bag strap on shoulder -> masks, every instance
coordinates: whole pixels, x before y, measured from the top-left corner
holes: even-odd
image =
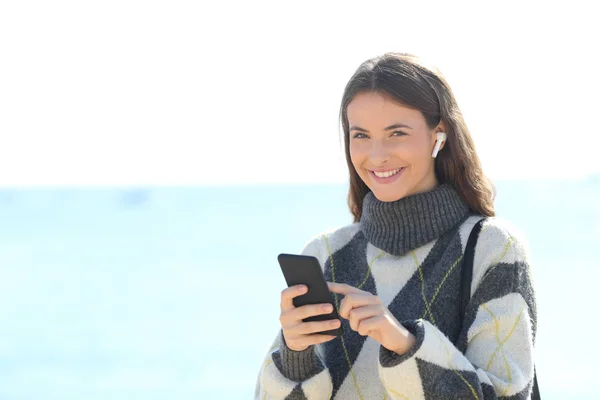
[[[471,288],[475,250],[478,238],[486,218],[483,218],[475,224],[469,236],[466,247],[464,257],[464,261],[461,273],[461,288],[460,292],[461,316],[464,324],[464,318],[471,295]],[[537,375],[534,368],[534,376],[531,400],[541,400],[537,379]]]
[[[462,311],[461,316],[463,319],[469,302],[470,300],[474,258],[475,249],[480,232],[486,219],[484,218],[475,224],[469,236],[466,247],[464,257],[464,261],[461,273],[461,279],[460,302]]]

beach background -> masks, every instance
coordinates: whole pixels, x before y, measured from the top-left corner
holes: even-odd
[[[600,131],[594,119],[600,108],[600,58],[595,50],[600,31],[593,2],[504,1],[497,4],[469,1],[341,1],[290,3],[263,0],[226,2],[114,0],[98,2],[32,0],[0,3],[0,400],[143,399],[251,399],[261,362],[279,328],[279,295],[285,284],[276,260],[278,254],[299,252],[314,235],[352,222],[346,206],[347,176],[338,120],[339,103],[346,83],[361,62],[389,51],[414,53],[439,67],[450,84],[473,137],[486,174],[498,185],[497,214],[520,228],[529,240],[540,316],[536,363],[544,399],[598,399],[595,383],[600,355],[597,339],[596,292],[600,276],[597,250],[600,243]]]
[[[321,231],[350,223],[343,185],[250,186],[246,187],[55,189],[1,190],[0,198],[0,399],[250,399],[262,359],[278,330],[279,293],[286,286],[275,257],[281,252],[298,252],[309,239]],[[499,216],[510,220],[526,235],[530,243],[539,311],[539,327],[536,362],[544,399],[596,399],[595,381],[600,350],[593,344],[600,325],[591,313],[600,272],[596,249],[600,235],[600,180],[592,177],[588,180],[555,182],[550,181],[498,182],[497,208]]]

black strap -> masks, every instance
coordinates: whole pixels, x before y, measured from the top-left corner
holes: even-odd
[[[461,273],[461,279],[460,302],[462,311],[461,316],[464,323],[464,318],[471,295],[471,287],[475,248],[480,233],[486,219],[485,218],[477,222],[473,228],[468,239],[464,257],[464,261]],[[534,374],[532,394],[531,400],[541,400],[537,379],[537,375],[534,368]]]
[[[462,311],[461,316],[464,319],[468,304],[470,300],[472,278],[475,247],[484,222],[485,222],[485,218],[476,223],[471,232],[467,242],[464,257],[464,261],[461,273],[461,281],[460,302]]]
[[[537,380],[537,375],[535,369],[535,365],[534,367],[534,379],[532,395],[532,400],[541,400],[539,388]]]

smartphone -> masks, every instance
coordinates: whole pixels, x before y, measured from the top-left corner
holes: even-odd
[[[335,306],[333,295],[329,290],[318,259],[312,256],[289,254],[280,254],[277,258],[288,286],[289,287],[302,284],[308,286],[308,292],[293,299],[293,303],[295,307],[311,304],[321,304],[328,303],[333,305],[333,311],[329,314],[323,314],[310,317],[303,319],[303,322],[322,321],[337,319],[341,321]],[[317,333],[336,336],[340,336],[344,333],[341,325],[338,329],[324,331]]]

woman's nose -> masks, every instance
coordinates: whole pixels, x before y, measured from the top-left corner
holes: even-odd
[[[370,151],[369,156],[371,163],[375,165],[379,165],[384,163],[388,160],[389,156],[389,150],[384,143],[378,141],[374,141],[371,147]]]

